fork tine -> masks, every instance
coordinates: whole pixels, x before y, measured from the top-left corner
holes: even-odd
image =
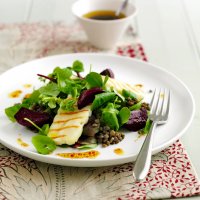
[[[160,97],[162,99],[162,103],[161,103],[159,115],[162,115],[163,113],[164,108],[164,104],[166,97],[165,99],[166,93],[165,88],[163,94],[162,98]]]
[[[167,101],[167,105],[165,115],[165,117],[168,117],[170,104],[170,91],[169,89]]]
[[[155,88],[151,101],[149,105],[151,106],[149,107],[152,107],[154,100],[156,92],[156,88]]]
[[[152,107],[152,113],[156,114],[158,110],[159,103],[160,99],[159,101],[161,93],[161,89],[160,89],[156,100],[154,100]],[[155,105],[153,108],[154,103]]]

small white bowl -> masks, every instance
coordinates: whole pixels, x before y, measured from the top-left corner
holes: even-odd
[[[123,34],[128,26],[136,15],[136,9],[134,5],[130,3],[129,2],[124,12],[123,13],[127,16],[124,18],[113,20],[96,20],[83,17],[83,15],[92,11],[101,10],[111,10],[116,11],[124,0],[79,0],[73,4],[72,9],[73,14],[75,15],[85,31],[89,41],[93,45],[99,48],[104,49],[110,49],[114,47],[119,40],[120,38]]]

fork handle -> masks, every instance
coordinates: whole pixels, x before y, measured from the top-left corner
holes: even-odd
[[[148,173],[150,167],[151,161],[152,150],[153,138],[153,134],[157,124],[156,122],[152,122],[152,125],[149,132],[146,137],[141,149],[135,162],[135,164],[133,170],[133,175],[136,179],[137,180],[141,180],[145,178]]]

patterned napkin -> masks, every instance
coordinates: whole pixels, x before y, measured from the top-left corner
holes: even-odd
[[[200,185],[196,175],[186,152],[180,141],[177,141],[166,149],[153,156],[151,167],[148,175],[142,182],[136,182],[132,176],[132,163],[109,167],[93,168],[83,168],[58,166],[39,162],[29,159],[18,154],[1,145],[0,146],[0,199],[8,199],[10,200],[17,199],[63,200],[67,199],[80,200],[100,199],[113,200],[160,199],[200,195]],[[67,26],[61,23],[51,24],[46,24],[35,23],[31,24],[16,24],[8,25],[0,24],[0,73],[20,63],[36,58],[43,57],[49,55],[74,52],[95,52],[99,50],[89,45],[84,34],[79,26]],[[131,42],[128,40],[121,42],[117,48],[110,51],[122,55],[137,58],[146,61],[147,59],[142,45],[136,40]],[[127,38],[132,34],[127,33]]]

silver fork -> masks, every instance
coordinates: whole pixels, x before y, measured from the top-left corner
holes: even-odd
[[[149,132],[146,137],[141,149],[137,157],[133,170],[133,175],[136,179],[137,180],[141,180],[145,178],[148,173],[150,167],[151,161],[153,139],[153,137],[155,129],[158,124],[163,124],[167,122],[168,117],[169,113],[170,101],[170,91],[167,92],[164,88],[164,92],[160,89],[159,93],[157,94],[156,88],[155,90],[150,104],[151,109],[150,113],[149,118],[152,122],[152,124]]]

